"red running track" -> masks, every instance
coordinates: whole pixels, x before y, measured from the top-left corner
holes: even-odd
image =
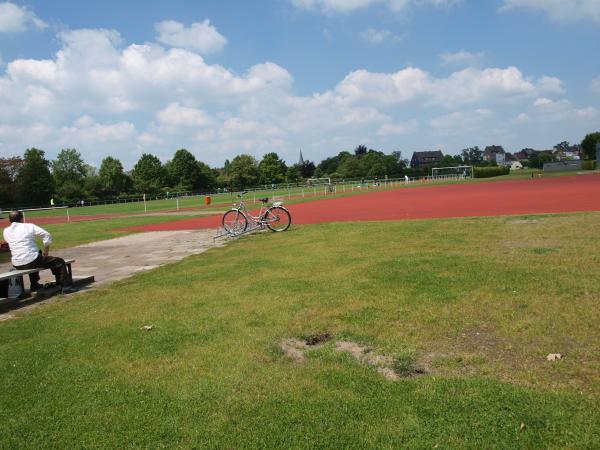
[[[600,211],[600,175],[591,175],[501,182],[489,182],[407,188],[388,191],[373,192],[342,198],[333,198],[292,205],[289,206],[294,224],[313,224],[327,222],[358,221],[370,221],[511,215],[589,211]],[[186,219],[173,222],[132,227],[127,229],[151,231],[215,228],[220,226],[221,215],[208,217]]]

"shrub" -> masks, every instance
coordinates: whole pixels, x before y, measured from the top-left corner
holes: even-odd
[[[505,175],[509,175],[510,171],[509,167],[503,166],[499,166],[495,167],[492,166],[488,167],[474,167],[474,175],[473,173],[474,178],[485,178],[498,176]]]
[[[597,165],[597,162],[594,160],[583,160],[582,163],[582,169],[585,170],[595,170]]]

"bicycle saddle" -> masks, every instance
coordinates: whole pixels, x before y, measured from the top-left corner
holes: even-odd
[[[260,198],[259,201],[263,203],[267,203],[268,201],[268,197],[264,198]]]

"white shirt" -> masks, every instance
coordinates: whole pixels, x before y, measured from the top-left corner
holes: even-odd
[[[42,237],[44,246],[49,246],[52,242],[51,236],[48,232],[34,224],[13,222],[9,227],[5,228],[3,233],[5,241],[9,244],[12,258],[12,264],[15,266],[21,266],[32,262],[39,256],[39,249],[35,240],[36,236]]]

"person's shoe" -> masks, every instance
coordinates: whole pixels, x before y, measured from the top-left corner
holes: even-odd
[[[39,283],[35,283],[30,286],[30,291],[33,292],[37,292],[43,289],[44,289],[44,285],[43,285]]]

